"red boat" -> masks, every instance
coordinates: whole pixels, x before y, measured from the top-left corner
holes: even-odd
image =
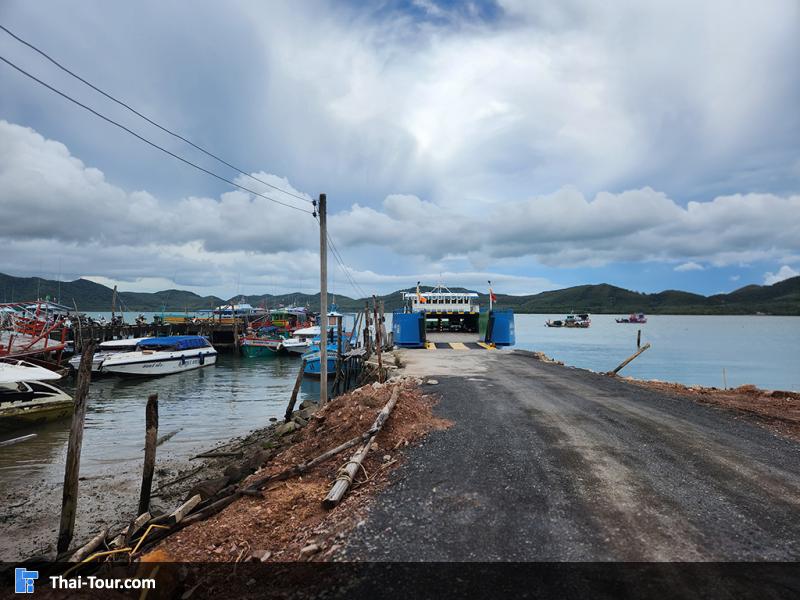
[[[42,301],[34,302],[12,303],[0,304],[0,357],[26,357],[56,353],[58,362],[60,362],[60,356],[66,345],[68,328],[62,316],[49,311],[49,303]]]
[[[643,324],[647,322],[647,319],[644,313],[637,313],[633,314],[630,314],[629,317],[617,318],[616,321],[618,323]]]

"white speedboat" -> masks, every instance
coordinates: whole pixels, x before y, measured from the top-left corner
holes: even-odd
[[[91,370],[95,373],[100,372],[100,366],[107,358],[114,354],[122,352],[132,352],[140,342],[149,338],[144,337],[140,338],[134,338],[105,341],[99,344],[98,348],[93,357]],[[80,367],[81,355],[75,355],[68,362],[70,366],[76,370]]]
[[[295,330],[290,338],[283,340],[282,347],[291,354],[302,355],[309,351],[313,344],[314,338],[318,338],[320,334],[320,329],[319,325]]]
[[[73,413],[73,398],[58,388],[46,382],[60,379],[61,375],[47,369],[22,360],[5,359],[0,362],[0,431],[9,431],[67,417]]]
[[[167,337],[148,338],[139,342],[134,351],[115,353],[104,360],[100,367],[101,372],[123,375],[152,376],[172,374],[216,364],[217,352],[206,338],[201,336],[170,336]]]

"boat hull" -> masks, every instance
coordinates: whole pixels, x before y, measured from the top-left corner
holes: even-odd
[[[314,378],[321,378],[320,367],[321,362],[319,356],[315,357],[316,358],[307,359],[304,371],[304,375]],[[335,356],[327,358],[328,369],[327,376],[330,378],[334,377],[336,372],[336,357]]]
[[[276,352],[264,345],[248,344],[244,344],[240,347],[242,355],[248,358],[258,358],[270,356],[275,356]]]
[[[65,419],[72,415],[74,404],[71,398],[65,400],[34,402],[24,406],[0,408],[0,432],[4,432],[33,427],[49,422]]]
[[[217,357],[216,351],[210,352],[195,353],[190,355],[157,356],[149,359],[144,358],[124,363],[110,364],[104,364],[101,368],[102,372],[125,376],[155,376],[168,375],[215,365]]]

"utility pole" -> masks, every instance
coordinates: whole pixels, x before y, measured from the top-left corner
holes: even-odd
[[[327,374],[328,368],[327,359],[328,327],[327,276],[327,237],[326,194],[319,194],[319,200],[318,211],[320,227],[320,353],[320,396],[319,405],[324,406],[328,401],[327,384]]]

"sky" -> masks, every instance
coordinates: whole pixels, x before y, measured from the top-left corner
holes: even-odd
[[[771,284],[800,273],[800,5],[795,0],[667,2],[565,0],[561,2],[310,1],[300,2],[64,2],[7,0],[0,4],[0,23],[99,88],[242,170],[238,173],[143,120],[62,71],[0,29],[0,55],[45,82],[166,149],[250,191],[222,181],[162,153],[0,62],[0,273],[68,280],[82,277],[135,292],[180,288],[227,298],[234,295],[319,290],[319,235],[310,200],[326,192],[330,235],[350,277],[331,256],[329,286],[349,297],[437,283],[485,290],[489,279],[498,293],[524,294],[588,283],[608,283],[643,292],[680,289],[711,295],[751,284]]]

